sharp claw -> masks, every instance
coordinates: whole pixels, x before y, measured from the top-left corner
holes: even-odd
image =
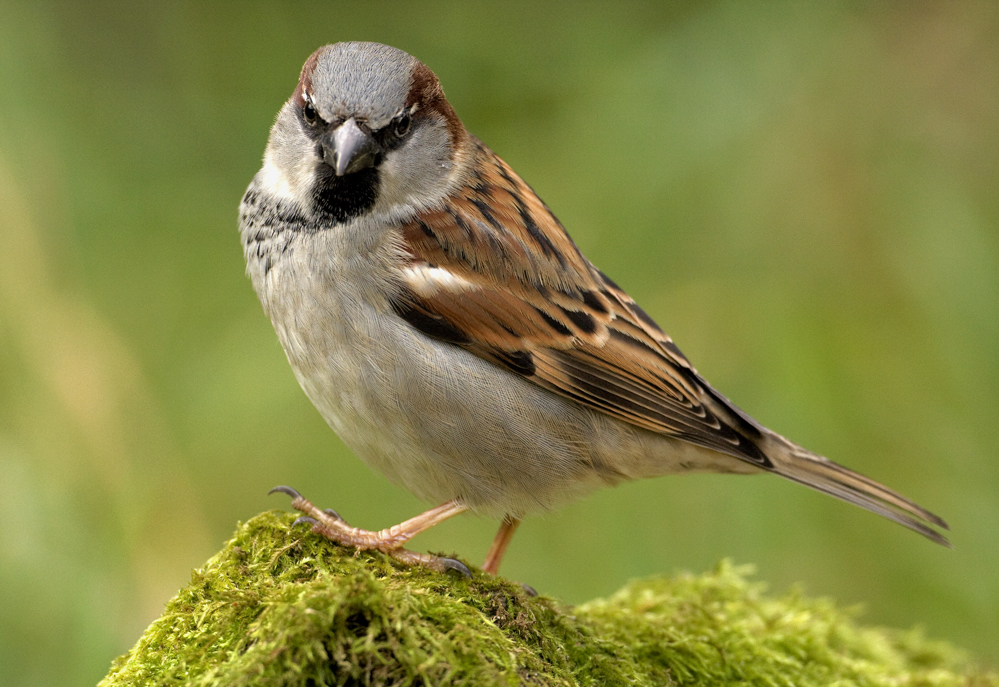
[[[538,592],[534,588],[529,585],[522,583],[520,585],[525,593],[530,597],[534,597],[538,596]]]
[[[268,495],[275,493],[281,493],[285,494],[289,496],[293,499],[297,498],[301,498],[301,494],[294,489],[288,486],[281,485],[273,488],[268,492]]]
[[[323,512],[336,520],[343,521],[343,519],[335,510],[331,508],[326,508]]]
[[[440,558],[440,563],[444,570],[453,570],[459,573],[466,578],[471,578],[472,574],[469,568],[458,560],[449,558]]]
[[[291,526],[293,528],[301,524],[308,523],[310,527],[320,524],[317,520],[308,516],[301,516],[294,521]]]

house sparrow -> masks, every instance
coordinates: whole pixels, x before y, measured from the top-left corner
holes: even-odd
[[[443,505],[380,533],[349,527],[335,512],[319,510],[291,488],[281,487],[318,533],[344,545],[383,551],[406,563],[468,571],[458,562],[401,548],[415,534],[468,509],[503,521],[482,569],[494,574],[521,518],[620,481],[682,472],[773,473],[880,514],[946,546],[942,519],[886,487],[811,452],[765,428],[711,387],[654,321],[624,291],[585,258],[548,207],[505,162],[463,127],[431,69],[403,51],[377,43],[344,42],[319,48],[305,63],[295,90],[273,124],[261,167],[241,201],[240,226],[248,274],[301,386],[327,422],[362,460],[423,499]]]

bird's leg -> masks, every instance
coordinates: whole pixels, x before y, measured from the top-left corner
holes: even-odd
[[[512,537],[520,523],[520,520],[511,516],[507,516],[503,521],[482,566],[483,571],[487,572],[493,575],[497,574],[502,559]]]
[[[290,487],[275,487],[270,493],[277,491],[292,496],[291,506],[306,515],[295,522],[309,522],[312,526],[312,531],[344,546],[350,546],[363,550],[376,549],[408,565],[421,565],[441,572],[453,568],[469,578],[472,574],[461,562],[452,559],[412,552],[402,548],[412,537],[446,520],[467,510],[467,506],[452,500],[392,527],[376,532],[350,526],[334,512],[320,509]]]

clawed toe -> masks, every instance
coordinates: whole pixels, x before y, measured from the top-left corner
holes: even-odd
[[[302,498],[300,493],[296,490],[288,486],[283,485],[279,485],[271,489],[268,493],[268,495],[276,493],[282,493],[287,495],[294,499]]]
[[[321,534],[331,540],[344,545],[357,545],[357,543],[342,535],[347,532],[359,532],[354,528],[350,528],[340,515],[333,509],[319,509],[301,495],[298,491],[291,487],[282,485],[271,489],[268,494],[279,492],[292,497],[292,507],[304,514],[292,522],[292,528],[301,524],[309,524],[313,531]]]
[[[409,566],[421,566],[442,573],[449,571],[455,571],[467,579],[472,577],[471,570],[463,563],[455,559],[429,554],[414,552],[404,548],[396,548],[391,550],[387,550],[383,552],[403,564]]]
[[[317,520],[309,516],[300,516],[292,523],[291,527],[293,528],[299,526],[297,525],[308,523],[310,527],[321,524]]]
[[[444,570],[452,570],[457,572],[466,578],[471,578],[472,574],[469,568],[461,562],[455,559],[441,557],[439,559],[439,563]]]

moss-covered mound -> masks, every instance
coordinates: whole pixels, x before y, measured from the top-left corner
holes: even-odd
[[[272,511],[250,520],[171,602],[130,652],[116,660],[103,685],[495,685],[893,685],[999,685],[999,676],[973,672],[956,649],[917,634],[861,627],[830,602],[793,595],[777,599],[764,597],[760,585],[746,582],[743,571],[723,563],[712,574],[635,581],[610,598],[570,609],[546,597],[528,597],[520,586],[478,573],[472,579],[398,567],[385,555],[353,552],[328,543],[302,527],[289,529],[296,515]]]

